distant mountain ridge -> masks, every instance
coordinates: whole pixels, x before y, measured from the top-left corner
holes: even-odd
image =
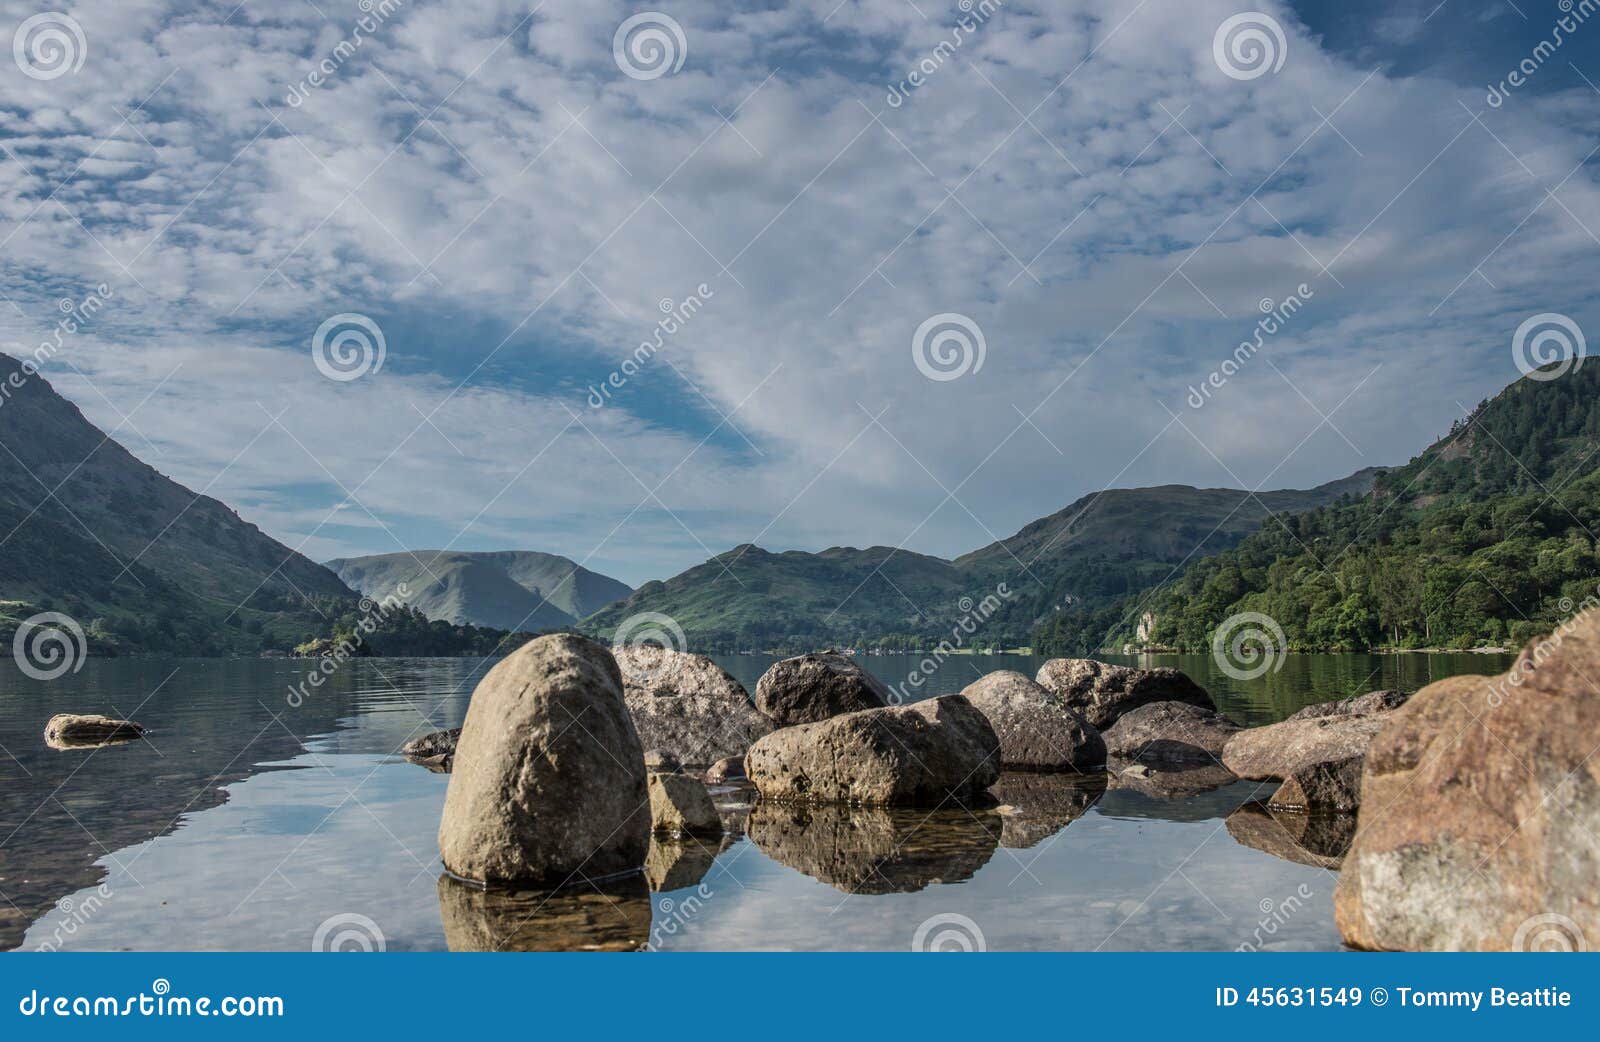
[[[589,570],[564,557],[535,551],[488,551],[421,550],[330,560],[325,565],[350,587],[375,600],[396,592],[403,583],[408,590],[407,603],[431,619],[508,630],[551,630],[574,626],[579,620],[632,593],[632,588],[617,580]]]

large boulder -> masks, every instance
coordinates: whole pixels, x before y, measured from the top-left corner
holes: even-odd
[[[648,788],[653,831],[673,835],[721,835],[723,830],[720,817],[702,781],[689,775],[678,773],[651,772],[648,776]]]
[[[1108,664],[1096,660],[1059,658],[1046,661],[1038,671],[1036,679],[1039,684],[1061,696],[1094,726],[1102,731],[1110,727],[1122,714],[1146,704],[1169,701],[1182,702],[1213,710],[1217,709],[1205,690],[1180,671],[1169,668],[1144,669]]]
[[[758,682],[755,700],[756,708],[778,727],[823,721],[837,715],[890,705],[894,698],[888,687],[847,656],[834,652],[821,652],[781,660],[770,667]]]
[[[907,705],[866,710],[778,730],[757,742],[746,755],[746,771],[764,799],[855,803],[873,805],[942,803],[948,800],[965,801],[980,797],[1000,776],[1000,742],[988,720],[962,696],[951,695]]]
[[[772,723],[755,709],[746,690],[729,674],[707,657],[649,645],[629,645],[612,648],[622,678],[627,707],[644,748],[671,753],[680,763],[703,767],[729,756],[742,755],[749,746],[772,729]]]
[[[1103,734],[1107,751],[1113,756],[1148,763],[1197,763],[1220,764],[1224,745],[1241,730],[1238,725],[1212,710],[1183,702],[1155,702],[1126,712]]]
[[[448,870],[471,881],[506,883],[562,883],[577,877],[600,877],[637,869],[643,865],[651,830],[642,747],[624,703],[621,676],[608,649],[572,634],[553,634],[531,641],[495,666],[475,688],[456,750],[439,832],[440,855]]]
[[[58,750],[96,747],[130,741],[143,735],[146,729],[138,723],[95,714],[56,714],[47,723],[43,734],[47,745]]]
[[[1000,741],[1002,770],[1089,772],[1104,767],[1107,748],[1098,730],[1067,705],[1062,698],[1022,674],[1010,670],[987,674],[960,693],[989,720]]]
[[[1600,874],[1600,757],[1593,755],[1600,731],[1600,611],[1588,611],[1523,651],[1509,672],[1498,677],[1453,677],[1428,686],[1391,714],[1366,755],[1358,829],[1335,892],[1335,918],[1346,944],[1363,949],[1406,950],[1572,949],[1600,939],[1600,902],[1595,896]]]
[[[1222,763],[1237,776],[1252,780],[1284,780],[1299,771],[1317,764],[1339,762],[1363,755],[1388,718],[1385,713],[1362,716],[1337,715],[1292,719],[1239,732],[1228,741],[1222,752]]]
[[[1353,813],[1359,808],[1364,757],[1353,757],[1339,761],[1313,764],[1292,772],[1268,802],[1273,809],[1312,812]]]

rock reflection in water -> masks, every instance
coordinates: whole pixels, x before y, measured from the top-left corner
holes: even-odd
[[[850,894],[881,894],[919,891],[934,883],[967,881],[994,855],[1005,821],[992,810],[856,807],[839,805],[762,802],[750,810],[748,836],[764,854],[787,866]]]
[[[724,837],[720,840],[684,836],[675,838],[653,834],[645,863],[645,877],[650,891],[657,892],[676,890],[696,885],[704,878],[718,855],[733,842],[732,837]]]
[[[1003,805],[997,809],[1004,822],[1000,839],[1001,847],[1023,849],[1034,846],[1060,831],[1083,815],[1107,790],[1107,776],[1103,773],[1084,775],[1005,772],[989,793]]]
[[[447,946],[452,951],[636,951],[648,942],[653,916],[645,877],[637,873],[601,884],[580,884],[558,891],[484,890],[443,873],[438,882],[439,907]]]
[[[1226,825],[1229,832],[1239,843],[1292,862],[1338,871],[1353,839],[1357,820],[1352,814],[1311,814],[1273,811],[1263,802],[1251,802],[1240,807],[1227,818]]]

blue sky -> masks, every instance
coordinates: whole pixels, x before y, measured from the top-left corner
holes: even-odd
[[[107,284],[113,302],[46,363],[50,380],[141,457],[316,558],[424,547],[547,549],[634,583],[669,575],[744,541],[776,549],[885,544],[949,556],[977,547],[1101,488],[1161,483],[1301,488],[1411,456],[1473,404],[1519,376],[1512,336],[1528,316],[1555,312],[1600,337],[1592,271],[1600,248],[1600,12],[1495,106],[1486,94],[1553,33],[1557,3],[1262,3],[1083,0],[974,6],[891,0],[797,3],[400,2],[80,3],[65,10],[0,0],[0,29],[60,30],[64,69],[28,47],[0,73],[0,347],[18,354],[52,334],[60,306]],[[337,380],[314,364],[316,330],[337,315],[360,315],[383,335],[383,365]],[[1290,296],[1298,309],[1197,409],[1188,398]],[[1236,17],[1268,47],[1266,69],[1228,64],[1217,32]],[[947,369],[916,355],[916,332],[936,315],[959,315]],[[693,311],[653,348],[659,322],[694,297]],[[589,393],[616,372],[622,384],[596,409]],[[666,48],[665,67],[645,65],[651,41]],[[616,35],[636,15],[645,38]]]

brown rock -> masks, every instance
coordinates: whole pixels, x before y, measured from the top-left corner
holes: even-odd
[[[130,741],[144,735],[144,727],[132,721],[116,719],[101,715],[57,714],[48,721],[44,733],[45,742],[52,748],[62,750],[90,748]]]
[[[1333,763],[1364,755],[1368,746],[1383,727],[1387,718],[1383,713],[1365,716],[1346,716],[1334,715],[1286,720],[1276,724],[1244,730],[1233,736],[1222,750],[1223,764],[1239,777],[1254,780],[1283,780],[1303,769],[1322,763]]]
[[[1355,818],[1351,815],[1320,815],[1273,812],[1264,804],[1253,802],[1242,806],[1226,818],[1226,830],[1239,843],[1287,861],[1332,870],[1339,868],[1355,830]]]
[[[1038,683],[1060,695],[1091,724],[1104,732],[1123,714],[1145,704],[1168,701],[1184,702],[1214,711],[1216,707],[1205,690],[1180,671],[1169,668],[1143,669],[1107,664],[1096,660],[1059,658],[1046,661],[1035,676]]]
[[[1353,813],[1359,808],[1363,757],[1351,757],[1340,761],[1314,764],[1300,768],[1291,774],[1268,801],[1272,809],[1311,812]]]
[[[648,774],[648,787],[653,831],[670,834],[684,834],[719,835],[723,832],[721,820],[703,782],[687,774],[654,772]]]
[[[1379,690],[1350,698],[1306,706],[1286,719],[1297,720],[1331,716],[1368,716],[1378,713],[1387,712],[1400,707],[1412,696],[1408,693],[1392,690]]]
[[[1220,764],[1223,747],[1240,730],[1239,726],[1216,712],[1183,702],[1156,702],[1125,712],[1104,734],[1107,751],[1111,756],[1149,763],[1201,763]]]
[[[847,656],[834,652],[822,652],[782,660],[771,666],[758,682],[755,700],[757,709],[779,727],[822,721],[837,715],[890,705],[894,698],[887,687]]]
[[[743,755],[723,758],[714,764],[706,771],[703,780],[708,784],[726,784],[747,779]]]
[[[1062,771],[1086,772],[1104,767],[1107,749],[1100,733],[1060,697],[1019,672],[1003,671],[987,674],[960,693],[990,721],[1000,741],[1002,770]]]

